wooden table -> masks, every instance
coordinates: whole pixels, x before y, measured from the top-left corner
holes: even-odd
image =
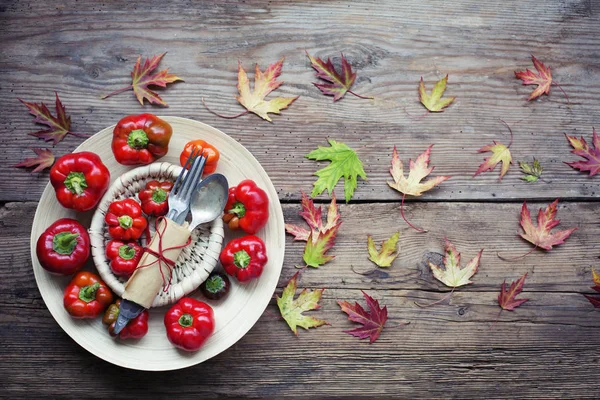
[[[484,2],[477,0],[438,1],[244,2],[151,1],[99,2],[94,0],[35,2],[5,0],[0,6],[0,116],[0,202],[0,248],[1,396],[99,398],[147,396],[189,398],[233,397],[440,398],[556,398],[597,397],[600,390],[598,375],[600,313],[580,293],[591,292],[591,266],[600,269],[599,177],[577,172],[562,162],[575,160],[563,133],[591,138],[592,126],[600,127],[600,3],[590,0]],[[280,318],[274,301],[253,329],[233,347],[208,362],[179,372],[149,373],[122,369],[101,361],[74,343],[58,326],[44,305],[33,278],[28,239],[37,203],[49,173],[33,174],[10,167],[30,154],[28,147],[44,145],[27,134],[37,129],[19,99],[52,104],[55,90],[61,96],[77,132],[93,134],[127,114],[146,112],[192,118],[217,127],[247,147],[264,166],[280,194],[286,221],[298,224],[300,190],[311,191],[315,171],[325,165],[303,157],[331,137],[357,150],[369,178],[360,182],[351,203],[340,206],[343,222],[330,264],[303,272],[299,287],[325,288],[321,309],[311,313],[331,324],[294,336]],[[241,109],[234,99],[238,59],[251,72],[255,61],[263,67],[285,56],[280,95],[301,97],[270,124],[251,114],[229,121],[210,114],[201,104],[201,96],[223,113],[237,113]],[[397,145],[402,159],[414,158],[432,143],[435,173],[453,178],[406,206],[407,217],[430,232],[420,235],[400,219],[400,195],[386,186],[392,148]],[[561,228],[579,227],[567,242],[550,252],[538,251],[517,262],[502,262],[495,253],[522,254],[532,247],[517,236],[519,212],[525,198],[534,213],[558,197]],[[485,248],[474,284],[457,290],[449,303],[423,309],[413,303],[439,300],[449,289],[437,282],[422,259],[427,252],[441,252],[445,235],[454,242],[466,260]],[[131,91],[102,101],[99,96],[129,83],[129,73],[138,55],[150,56],[168,51],[162,65],[186,80],[160,92],[170,107],[139,106]],[[311,85],[316,79],[304,51],[339,62],[342,51],[358,74],[354,91],[375,96],[373,101],[348,96],[335,104]],[[508,122],[514,132],[514,160],[541,160],[544,182],[525,184],[516,164],[500,183],[497,172],[471,177],[485,156],[475,150],[495,140],[508,143],[508,131],[498,119]],[[390,321],[377,342],[371,345],[342,332],[354,327],[335,300],[362,300],[362,289],[389,308]],[[556,88],[536,101],[525,101],[534,87],[523,87],[512,71],[531,68],[531,53],[551,67],[555,78],[570,96],[570,105]],[[417,84],[422,75],[428,85],[449,73],[448,95],[458,97],[445,113],[415,119],[423,110],[417,99]],[[354,273],[373,269],[366,252],[367,233],[378,242],[400,230],[400,255],[392,268],[365,275]],[[503,312],[495,325],[501,281],[515,279],[528,272],[524,295],[531,300],[513,312]],[[301,263],[304,244],[287,239],[285,261],[278,293]],[[54,149],[58,155],[72,151],[83,139],[69,136]],[[339,200],[344,195],[340,184],[336,190]],[[408,327],[392,327],[409,320]]]

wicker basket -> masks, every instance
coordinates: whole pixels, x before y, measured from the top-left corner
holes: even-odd
[[[136,194],[144,188],[147,182],[151,180],[167,180],[174,181],[182,170],[182,167],[166,162],[160,162],[134,169],[120,176],[111,186],[100,202],[91,222],[90,233],[93,260],[100,275],[109,287],[120,297],[123,293],[126,280],[113,274],[105,254],[105,246],[110,239],[104,219],[109,205],[114,201],[132,197],[139,201]],[[157,307],[163,306],[173,303],[198,288],[206,279],[217,263],[222,246],[224,235],[222,218],[217,218],[211,223],[201,225],[194,230],[191,235],[192,243],[184,248],[177,261],[172,273],[171,283],[167,291],[161,290],[157,295],[152,306]],[[154,218],[148,220],[152,235],[154,232]]]

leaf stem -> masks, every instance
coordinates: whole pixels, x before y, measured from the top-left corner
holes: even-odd
[[[499,119],[508,129],[510,133],[510,140],[508,145],[507,148],[510,148],[513,143],[513,132],[509,125],[503,120],[501,119]]]
[[[424,114],[419,116],[415,116],[407,112],[405,107],[404,111],[410,118],[417,119],[421,119],[427,116],[427,115],[431,113],[427,110],[426,110]]]
[[[206,109],[211,113],[222,118],[229,119],[234,119],[243,115],[247,114],[250,111],[246,110],[236,115],[230,116],[226,116],[218,113],[212,110],[207,106],[205,102],[204,97],[202,97],[202,102]]]
[[[523,258],[530,254],[538,248],[538,247],[537,243],[534,248],[531,249],[531,250],[524,254],[516,257],[509,258],[501,256],[497,251],[497,256],[501,259],[505,261],[515,261]]]
[[[423,232],[427,232],[427,230],[420,228],[417,227],[407,220],[404,213],[404,206],[405,196],[407,196],[403,193],[401,205],[400,210],[401,211],[401,215],[405,222],[412,228],[418,232],[423,233]]]
[[[554,81],[552,81],[552,84],[556,85],[563,93],[567,100],[568,104],[570,104],[570,101],[568,96],[564,89],[556,82]]]
[[[497,315],[494,321],[489,327],[489,329],[492,329],[498,321],[501,314],[503,310],[503,308],[500,308],[500,310]]]
[[[366,96],[360,95],[356,93],[351,90],[347,90],[347,92],[357,97],[364,99],[374,99],[374,97],[372,96]]]
[[[100,99],[105,99],[109,97],[126,91],[132,88],[133,87],[132,85],[128,85],[128,86],[117,90],[101,97]]]
[[[452,290],[445,296],[441,299],[432,303],[423,305],[417,302],[414,302],[414,304],[422,308],[427,308],[440,303],[450,298],[452,295],[455,289],[456,288],[452,288]]]
[[[67,133],[77,137],[88,138],[94,135],[83,134],[71,132],[70,131]]]

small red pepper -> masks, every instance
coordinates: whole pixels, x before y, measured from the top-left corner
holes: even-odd
[[[102,321],[104,324],[108,325],[108,331],[111,337],[115,337],[117,336],[121,339],[139,339],[145,336],[148,331],[148,324],[149,314],[147,310],[143,310],[139,315],[129,321],[126,326],[122,329],[118,335],[114,333],[114,327],[120,311],[120,300],[117,300],[116,302],[110,305],[104,314]]]
[[[192,298],[184,297],[169,309],[165,315],[164,322],[166,328],[168,340],[177,347],[187,351],[194,351],[198,350],[213,332],[215,326],[213,309],[207,304]]]
[[[161,182],[154,180],[147,182],[144,190],[140,191],[138,195],[141,202],[141,206],[144,213],[151,216],[163,216],[167,214],[169,209],[168,202],[168,195],[173,187],[173,183],[168,181]]]
[[[143,248],[135,242],[125,242],[117,240],[110,240],[106,246],[106,256],[110,263],[110,268],[115,275],[125,277],[130,277],[136,269],[137,265],[143,254]]]
[[[229,193],[228,200],[225,207],[223,218],[224,222],[228,224],[229,228],[233,230],[240,228],[248,234],[254,234],[266,224],[269,216],[268,208],[269,204],[268,195],[251,180],[244,180],[236,186],[229,189]]]
[[[74,209],[78,211],[87,211],[94,208],[108,188],[110,181],[110,172],[102,162],[99,156],[91,152],[78,152],[64,155],[57,160],[50,170],[50,181],[55,190],[57,199],[62,206],[66,208]]]
[[[64,292],[64,307],[69,314],[75,318],[94,318],[103,312],[105,308],[113,302],[113,295],[111,291],[101,279],[99,276],[91,272],[83,271],[74,276]]]
[[[168,150],[168,146],[173,132],[170,124],[152,114],[145,113],[138,115],[130,115],[123,118],[118,122],[113,131],[112,150],[116,160],[120,163],[126,165],[143,165],[152,163],[157,159],[167,154]]]
[[[36,254],[41,265],[45,269],[50,272],[65,275],[70,275],[78,271],[83,267],[90,255],[90,240],[88,232],[78,221],[68,218],[63,218],[56,221],[41,234],[37,241],[36,248]]]
[[[113,239],[124,240],[137,240],[143,233],[147,226],[147,220],[142,214],[142,208],[138,202],[131,198],[115,201],[111,203],[105,216],[105,221],[108,226],[108,232]]]
[[[187,143],[184,148],[180,155],[180,163],[183,167],[194,149],[200,154],[204,153],[207,159],[204,168],[203,175],[207,175],[212,173],[216,170],[217,166],[220,156],[218,149],[212,145],[205,141],[200,139],[198,140],[194,140]]]
[[[266,248],[264,242],[259,238],[255,236],[246,236],[231,240],[222,251],[220,255],[220,261],[226,271],[229,275],[237,278],[239,282],[246,282],[260,276],[267,261]]]

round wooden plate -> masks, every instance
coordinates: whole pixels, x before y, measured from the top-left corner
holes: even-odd
[[[180,153],[187,142],[196,139],[204,139],[218,148],[222,154],[216,172],[224,174],[232,187],[246,178],[253,179],[268,195],[270,200],[268,224],[256,234],[265,242],[269,261],[260,278],[244,285],[240,284],[233,278],[231,291],[225,299],[217,302],[204,300],[199,292],[193,292],[191,296],[209,303],[214,309],[216,325],[215,331],[199,351],[190,353],[178,350],[167,340],[163,319],[167,307],[150,309],[149,333],[138,341],[123,341],[112,339],[99,318],[91,320],[76,320],[70,317],[63,307],[63,290],[71,278],[51,275],[40,266],[35,251],[36,242],[41,233],[56,220],[63,217],[76,218],[88,228],[93,212],[79,213],[62,207],[56,200],[53,188],[48,184],[43,192],[34,218],[31,236],[31,254],[35,278],[42,297],[52,315],[65,332],[84,348],[96,356],[116,365],[133,369],[154,371],[179,369],[200,363],[226,350],[246,334],[264,312],[275,290],[283,264],[285,244],[285,235],[283,215],[276,190],[265,171],[249,151],[233,139],[215,128],[193,120],[175,117],[161,117],[171,124],[174,132],[170,144],[168,154],[160,160],[178,164]],[[111,151],[113,125],[99,132],[81,144],[75,151],[92,151],[98,154],[111,172],[111,181],[132,168],[117,163]],[[89,264],[86,269],[95,270],[90,257]],[[233,236],[226,231],[225,243]]]

